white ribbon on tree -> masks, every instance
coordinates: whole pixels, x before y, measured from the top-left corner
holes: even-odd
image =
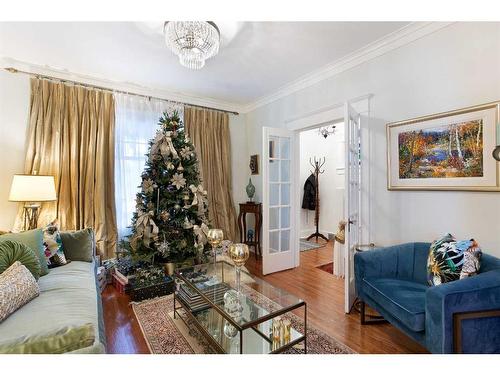
[[[136,232],[135,236],[131,239],[130,243],[133,250],[137,249],[138,240],[142,239],[144,246],[149,247],[151,241],[157,241],[158,237],[159,229],[155,223],[153,219],[154,215],[154,211],[150,211],[141,214],[137,219],[135,224]]]
[[[150,159],[159,153],[165,158],[172,155],[172,158],[177,159],[179,158],[178,154],[173,144],[172,139],[173,132],[169,131],[164,132],[162,131],[158,131],[151,147],[150,154]]]
[[[207,192],[201,184],[197,186],[193,185],[190,185],[189,188],[193,194],[193,200],[191,204],[188,208],[194,206],[198,206],[198,216],[203,216],[205,213],[205,207],[207,204]]]
[[[195,235],[195,247],[199,250],[201,250],[208,241],[207,237],[209,229],[207,225],[203,222],[200,227],[199,225],[193,225],[193,231]]]

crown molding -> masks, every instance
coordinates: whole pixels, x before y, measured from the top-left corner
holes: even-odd
[[[348,70],[359,65],[397,49],[423,37],[449,26],[452,22],[413,22],[408,25],[385,36],[336,61],[306,75],[283,86],[273,93],[262,97],[253,102],[246,105],[241,109],[241,113],[247,113],[303,89]]]
[[[157,87],[147,87],[136,83],[116,81],[93,75],[71,72],[66,69],[28,62],[5,56],[0,56],[0,68],[13,68],[35,74],[49,76],[59,79],[97,86],[112,90],[116,90],[189,104],[215,108],[242,113],[247,113],[270,103],[362,64],[437,31],[449,26],[453,22],[414,22],[375,41],[340,59],[317,70],[303,76],[283,86],[273,93],[264,96],[252,102],[242,104],[173,91],[167,88]]]
[[[126,92],[132,94],[143,95],[176,102],[220,109],[228,111],[241,112],[243,106],[236,103],[172,91],[164,88],[156,87],[148,87],[138,84],[130,82],[123,82],[111,80],[97,76],[71,72],[65,69],[57,68],[46,65],[41,65],[19,60],[5,56],[0,56],[0,67],[3,69],[8,68],[12,68],[32,74],[53,77],[57,79],[71,81],[101,87],[106,89]]]

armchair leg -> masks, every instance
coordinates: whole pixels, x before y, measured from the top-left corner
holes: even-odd
[[[388,322],[380,315],[374,316],[374,315],[366,314],[366,304],[363,300],[358,300],[355,305],[359,309],[360,317],[360,324],[363,325],[376,324]],[[367,320],[367,315],[371,318]]]

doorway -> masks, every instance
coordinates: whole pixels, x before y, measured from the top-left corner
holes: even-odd
[[[344,133],[344,204],[343,215],[346,226],[343,246],[336,252],[338,261],[333,265],[343,263],[345,286],[345,312],[349,312],[355,300],[354,253],[361,242],[363,228],[369,228],[365,223],[362,227],[362,177],[363,173],[362,162],[364,153],[361,138],[361,115],[348,102],[311,113],[286,122],[284,128],[263,127],[262,150],[263,167],[262,184],[263,237],[262,270],[263,275],[298,267],[300,263],[300,252],[299,248],[300,238],[299,226],[301,199],[299,185],[300,178],[299,168],[300,160],[299,139],[302,131],[342,122],[345,126]],[[369,105],[369,95],[362,100]],[[318,159],[318,168],[321,163]]]
[[[345,182],[344,176],[345,159],[344,122],[340,120],[313,126],[299,132],[299,179],[297,188],[300,192],[299,207],[299,249],[301,253],[325,247],[332,249],[330,259],[322,264],[318,264],[318,268],[337,276],[343,276],[343,266],[342,257],[334,253],[342,251],[341,247],[335,245],[334,237],[339,223],[344,218]]]

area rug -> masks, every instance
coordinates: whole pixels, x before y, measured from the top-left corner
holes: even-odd
[[[300,239],[300,250],[301,252],[319,248],[324,246],[327,243],[321,244],[323,243],[317,243],[308,241],[305,239]]]
[[[332,262],[321,265],[320,265],[316,267],[322,270],[331,274],[333,274],[333,262]]]
[[[180,318],[173,319],[173,294],[137,303],[132,303],[132,308],[139,324],[151,353],[156,354],[208,354],[213,353],[207,341],[197,329],[186,326]],[[307,338],[308,354],[351,354],[356,352],[335,339],[308,324],[308,334]],[[288,312],[287,317],[292,323],[292,327],[303,333],[303,325],[301,319],[294,314]],[[301,343],[284,353],[297,354],[303,353],[303,344]],[[194,323],[188,326],[194,327]],[[182,313],[182,309],[177,312]],[[182,316],[187,319],[186,315]]]

